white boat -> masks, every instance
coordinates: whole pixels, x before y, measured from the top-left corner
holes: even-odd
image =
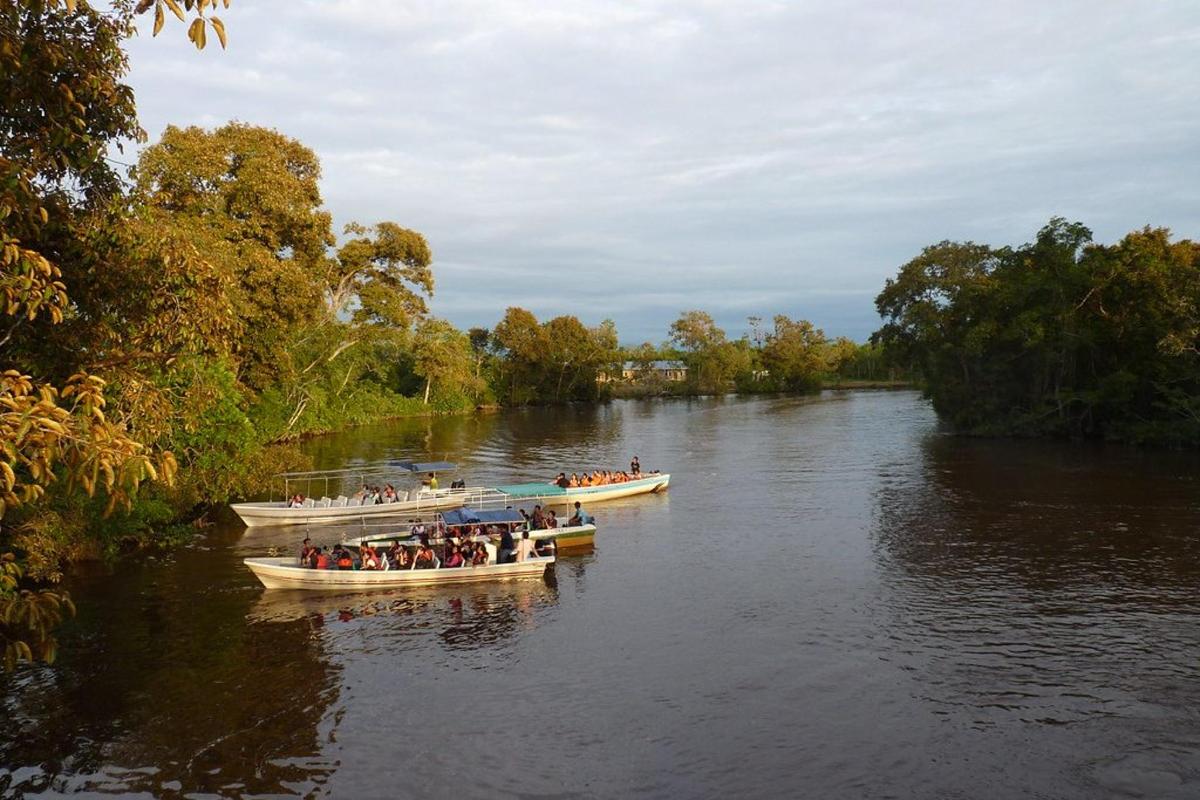
[[[497,491],[506,496],[511,501],[536,501],[545,506],[569,506],[577,501],[587,504],[617,499],[641,494],[662,492],[668,488],[670,475],[666,473],[653,473],[630,481],[583,487],[563,488],[551,483],[534,482],[495,487]]]
[[[515,540],[521,538],[526,519],[517,511],[511,508],[484,510],[465,508],[444,511],[429,521],[419,520],[428,530],[437,531],[439,521],[453,535],[454,529],[464,526],[509,526]],[[594,523],[572,526],[563,524],[553,529],[538,529],[529,531],[530,538],[539,543],[553,542],[557,551],[593,546],[597,528]],[[413,541],[415,537],[410,526],[401,527],[381,525],[361,535],[345,539],[343,543],[349,545],[407,543]],[[430,542],[439,542],[438,537],[432,536]]]
[[[267,589],[293,589],[335,591],[379,590],[421,586],[450,585],[496,580],[540,577],[555,563],[556,557],[552,554],[512,563],[449,568],[443,567],[417,569],[413,568],[390,570],[354,570],[316,569],[298,566],[296,556],[245,558],[244,563]]]
[[[397,498],[388,502],[342,494],[330,498],[330,493],[348,489],[347,485],[353,481],[359,486],[369,482],[385,483],[396,478],[397,473],[412,476],[455,470],[456,465],[446,462],[424,462],[396,461],[388,464],[338,470],[285,473],[275,476],[283,481],[284,493],[282,500],[238,503],[230,505],[247,527],[283,525],[336,523],[458,508],[467,503],[482,503],[486,497],[494,496],[494,491],[483,487],[442,488],[431,489],[426,485],[418,485],[407,491],[400,488]],[[303,486],[307,495],[312,485],[324,486],[324,495],[320,498],[307,497],[298,505],[292,505],[290,488]]]

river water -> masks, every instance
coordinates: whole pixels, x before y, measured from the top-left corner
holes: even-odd
[[[73,579],[80,615],[65,632],[61,662],[0,681],[5,721],[0,727],[0,796],[120,793],[153,796],[509,797],[1192,798],[1200,796],[1200,458],[1193,454],[1073,444],[964,440],[942,435],[928,405],[914,392],[826,393],[818,397],[617,402],[599,407],[525,410],[464,418],[402,421],[310,441],[307,445],[324,468],[393,457],[450,458],[473,484],[548,478],[559,470],[625,465],[637,453],[644,468],[672,472],[669,493],[592,506],[600,527],[594,552],[560,560],[551,579],[378,595],[311,596],[263,591],[239,561],[275,545],[294,547],[299,534],[220,525],[184,551]]]

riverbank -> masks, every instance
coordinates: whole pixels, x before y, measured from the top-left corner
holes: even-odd
[[[902,390],[919,388],[914,382],[905,380],[874,380],[837,378],[822,381],[809,391],[797,392],[781,391],[775,388],[760,391],[745,387],[722,393],[703,392],[682,383],[676,383],[651,386],[633,384],[609,385],[608,390],[611,399],[643,399],[661,397],[741,396],[796,394],[814,394],[826,390]]]

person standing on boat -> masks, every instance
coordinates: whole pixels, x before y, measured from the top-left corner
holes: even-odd
[[[431,491],[436,491],[438,488],[438,481],[435,473],[431,472],[429,475],[429,486]]]
[[[522,532],[522,539],[517,543],[516,554],[516,562],[521,563],[537,556],[536,549],[533,542],[529,538],[529,531]]]
[[[501,530],[500,547],[496,564],[503,564],[510,561],[515,548],[512,534],[508,526],[502,526]]]
[[[299,556],[300,560],[301,566],[307,566],[314,548],[311,545],[311,538],[306,537],[303,541]]]
[[[639,458],[635,455],[631,460],[630,469],[630,473],[635,476],[639,475],[641,471]]]

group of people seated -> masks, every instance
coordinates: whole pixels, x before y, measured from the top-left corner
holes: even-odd
[[[640,475],[633,475],[624,471],[597,470],[591,473],[572,473],[569,477],[564,473],[559,473],[551,483],[565,489],[596,486],[623,483],[639,479]]]
[[[370,505],[396,502],[403,499],[391,484],[381,487],[364,484],[361,488],[351,496],[347,504],[354,505]],[[300,508],[314,504],[302,493],[296,493],[287,500],[287,508]],[[322,502],[329,505],[329,498],[322,498]],[[347,500],[343,496],[339,500]]]
[[[559,522],[556,513],[553,509],[544,510],[540,504],[535,505],[532,513],[528,513],[523,509],[519,509],[520,513],[524,519],[526,529],[531,530],[550,530],[559,528]]]
[[[479,526],[454,526],[448,529],[440,524],[440,544],[435,547],[423,525],[416,542],[395,541],[386,549],[363,543],[355,550],[339,543],[331,548],[313,545],[309,538],[304,539],[299,558],[301,566],[313,569],[357,570],[380,571],[403,569],[456,568],[520,562],[552,552],[553,544],[540,548],[525,530],[519,540],[514,540],[514,525],[488,526],[486,532]],[[499,542],[498,551],[494,540]]]
[[[643,477],[638,457],[634,456],[631,461],[629,471],[595,470],[591,472],[573,473],[568,477],[565,472],[560,472],[551,483],[565,489],[616,484],[637,480]]]
[[[383,487],[375,486],[365,484],[351,497],[362,505],[372,505],[382,503],[389,503],[394,502],[399,499],[398,495],[393,485],[389,484]]]

